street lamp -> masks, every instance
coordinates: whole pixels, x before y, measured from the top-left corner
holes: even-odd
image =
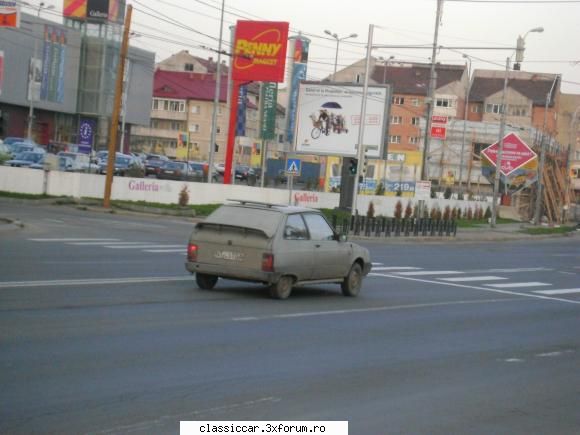
[[[503,140],[505,133],[506,120],[507,112],[506,97],[509,74],[509,67],[512,55],[506,58],[506,67],[505,71],[504,84],[500,109],[501,116],[500,121],[498,149],[496,164],[496,169],[494,179],[492,202],[491,228],[496,227],[497,213],[497,199],[499,188],[499,183],[501,176],[501,169],[503,157]],[[518,37],[518,47],[515,54],[523,60],[523,44],[520,44],[520,37]],[[521,41],[531,32],[543,32],[543,27],[538,27],[530,30],[525,34]],[[541,186],[541,162],[538,171],[538,190]],[[550,96],[552,91],[550,90],[548,97]],[[547,102],[546,104],[546,112],[547,110]]]
[[[334,68],[333,81],[336,81],[337,64],[338,58],[339,43],[344,40],[351,38],[355,38],[358,36],[355,32],[347,36],[340,38],[339,37],[336,33],[332,33],[332,32],[328,30],[324,30],[324,33],[332,37],[336,40],[336,46],[335,59]]]
[[[525,33],[523,37],[518,35],[517,43],[516,56],[516,61],[514,65],[514,70],[520,70],[523,59],[525,47],[525,39],[529,33],[542,33],[545,29],[542,27],[538,27],[531,29]]]
[[[465,146],[466,136],[466,128],[468,113],[469,99],[469,95],[471,87],[471,81],[472,61],[471,57],[463,53],[463,58],[467,59],[469,63],[468,72],[468,80],[466,88],[466,93],[464,113],[464,118],[462,139],[462,143],[460,155],[459,180],[460,193],[463,193],[463,163]]]

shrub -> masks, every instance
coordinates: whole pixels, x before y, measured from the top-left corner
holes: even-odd
[[[477,210],[477,220],[483,220],[483,209],[482,207],[478,207]]]
[[[375,191],[375,195],[378,196],[383,196],[385,193],[385,187],[383,183],[381,181],[377,186]]]
[[[405,209],[404,215],[405,219],[407,219],[411,217],[413,213],[413,209],[411,205],[411,202],[409,201]]]
[[[451,209],[449,205],[447,205],[444,210],[443,217],[444,220],[449,220],[451,215]]]
[[[462,217],[462,212],[463,214],[461,207],[458,207],[457,210],[456,218],[459,219],[463,218]]]
[[[368,206],[367,212],[366,214],[367,218],[373,218],[375,214],[375,211],[373,202],[371,201]]]
[[[441,220],[443,215],[443,214],[440,208],[437,208],[436,213],[436,219]]]
[[[396,219],[401,219],[403,211],[403,207],[401,201],[397,201],[396,206],[395,204],[394,217]]]
[[[492,214],[491,210],[489,206],[487,206],[484,216],[484,217],[486,220],[491,218]]]
[[[128,177],[137,178],[144,178],[145,176],[145,169],[137,166],[131,166],[127,171],[125,175]]]
[[[468,207],[467,214],[467,220],[472,220],[473,218],[473,211],[471,207],[472,206]]]
[[[180,191],[178,200],[178,204],[182,207],[184,207],[188,205],[189,199],[189,193],[186,185],[184,185]]]
[[[425,218],[426,219],[430,217],[430,210],[428,206],[426,204],[423,210],[423,218]]]
[[[437,208],[433,207],[434,208],[431,208],[430,212],[430,216],[428,216],[432,219],[436,219],[437,217]]]
[[[413,218],[419,218],[419,205],[417,204],[416,203],[413,209]]]
[[[446,199],[450,199],[452,195],[452,191],[450,187],[447,187],[444,192],[444,198]]]
[[[457,207],[454,207],[451,212],[451,219],[455,220],[455,218],[456,220],[458,215],[458,211]]]

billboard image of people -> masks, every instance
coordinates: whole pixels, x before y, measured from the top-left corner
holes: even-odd
[[[357,156],[357,146],[360,124],[360,116],[363,92],[363,86],[343,83],[322,84],[318,82],[303,82],[299,85],[295,135],[295,148],[297,152],[319,155],[330,155]],[[390,99],[389,87],[384,86],[373,86],[368,88],[363,144],[366,149],[368,158],[381,158],[384,141],[388,109],[388,103]]]

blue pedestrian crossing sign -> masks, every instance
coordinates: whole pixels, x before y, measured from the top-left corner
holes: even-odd
[[[286,175],[300,176],[301,174],[301,160],[297,158],[288,158],[286,162],[286,166],[285,169]]]

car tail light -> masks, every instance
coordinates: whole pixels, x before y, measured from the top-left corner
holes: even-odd
[[[262,271],[267,272],[273,272],[274,270],[274,255],[269,253],[264,253],[262,257]]]
[[[188,261],[192,262],[196,262],[197,261],[198,247],[196,244],[189,244],[188,246],[187,255]]]

